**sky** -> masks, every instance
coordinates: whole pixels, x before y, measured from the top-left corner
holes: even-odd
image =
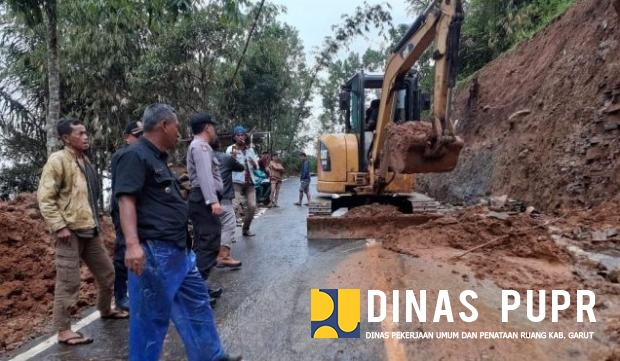
[[[333,34],[332,26],[341,24],[341,17],[345,14],[352,14],[357,6],[362,6],[365,0],[270,0],[276,4],[286,6],[286,12],[278,16],[280,20],[296,28],[303,43],[306,56],[309,65],[313,65],[316,49],[320,47],[325,37]],[[354,51],[362,55],[368,47],[378,49],[382,47],[383,38],[375,31],[370,33],[364,37],[359,37],[351,43],[348,50],[340,51],[339,58],[345,58],[350,51]],[[366,0],[370,5],[390,3],[393,24],[411,24],[415,19],[412,14],[408,14],[404,0],[388,0],[384,1],[372,0]],[[320,97],[315,93],[312,103],[312,115],[309,120],[310,134],[317,132],[320,125],[317,118],[320,113],[321,101]],[[314,141],[307,146],[306,152],[314,153]]]
[[[311,60],[314,50],[319,47],[326,36],[332,35],[332,25],[340,25],[342,14],[351,14],[359,6],[363,4],[364,0],[272,0],[274,4],[283,5],[287,8],[286,13],[280,15],[279,19],[298,29],[300,37],[304,44],[305,50]],[[389,0],[385,1],[367,0],[370,5],[389,3],[392,7],[391,11],[394,24],[405,23],[409,24],[415,20],[411,15],[407,14],[405,2],[401,0]],[[350,50],[363,53],[367,47],[379,48],[383,40],[376,32],[365,39],[361,37],[352,43]],[[345,51],[341,56],[347,56]]]

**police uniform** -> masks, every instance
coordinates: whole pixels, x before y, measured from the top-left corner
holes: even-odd
[[[189,196],[189,215],[192,222],[194,233],[194,250],[197,255],[197,265],[202,277],[206,280],[212,268],[216,266],[221,243],[221,234],[222,226],[219,216],[213,214],[212,205],[220,201],[219,196],[223,189],[219,163],[210,145],[206,140],[196,137],[190,144],[187,154],[187,169],[192,187]]]

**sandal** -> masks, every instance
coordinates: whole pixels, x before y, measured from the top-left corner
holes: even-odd
[[[76,331],[76,335],[63,340],[58,339],[58,343],[63,345],[72,346],[89,344],[93,342],[94,341],[92,338],[85,336],[81,333]]]
[[[128,319],[129,317],[129,313],[125,311],[119,310],[112,310],[109,314],[103,315],[102,313],[101,318],[104,319],[114,319],[116,320],[121,319]]]

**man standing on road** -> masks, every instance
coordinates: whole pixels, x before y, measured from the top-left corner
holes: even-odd
[[[96,172],[85,154],[89,144],[86,128],[78,119],[64,118],[57,123],[57,132],[64,145],[63,149],[50,155],[43,169],[37,194],[40,212],[55,235],[56,280],[53,311],[54,315],[54,327],[57,332],[58,342],[67,345],[76,345],[90,343],[94,340],[82,334],[71,330],[71,312],[78,300],[80,285],[80,259],[86,264],[94,276],[99,289],[97,306],[102,318],[120,319],[129,317],[127,312],[111,309],[112,294],[114,282],[114,268],[101,239],[99,235],[100,228],[96,202],[99,196],[99,184]]]
[[[115,230],[116,235],[114,257],[113,259],[115,272],[114,291],[114,295],[116,307],[125,310],[129,310],[129,306],[127,294],[127,269],[124,263],[125,253],[126,248],[119,217],[118,200],[113,196],[111,198],[111,216]],[[113,195],[115,186],[114,177],[119,158],[128,146],[137,142],[143,131],[142,122],[137,122],[130,122],[126,127],[123,135],[126,145],[119,149],[113,156],[111,162],[111,167],[112,183],[111,187]]]
[[[309,161],[306,154],[302,152],[300,155],[301,160],[300,175],[299,201],[294,205],[301,206],[302,204],[303,196],[305,192],[308,202],[306,205],[309,205],[311,201],[311,195],[310,197],[309,187],[311,179],[310,174],[310,168]]]
[[[222,225],[219,217],[223,212],[220,201],[223,185],[220,173],[220,165],[210,145],[217,137],[215,128],[216,124],[207,113],[199,113],[191,117],[190,124],[194,137],[187,151],[187,170],[191,185],[189,196],[189,215],[192,222],[194,233],[194,250],[197,256],[197,265],[203,280],[207,280],[211,270],[217,263],[217,258],[220,251]],[[209,289],[209,295],[213,298],[221,297],[222,289]]]
[[[223,191],[221,195],[221,203],[223,210],[220,219],[222,224],[221,241],[220,251],[217,258],[217,268],[229,268],[236,269],[241,267],[242,263],[231,256],[231,251],[232,243],[235,243],[236,216],[234,211],[233,202],[235,195],[233,187],[232,174],[233,170],[238,172],[244,170],[244,166],[238,162],[229,155],[220,150],[221,143],[216,139],[212,144],[215,155],[220,164],[220,172],[223,184]]]
[[[281,162],[277,153],[274,153],[269,164],[271,188],[271,207],[278,207],[278,199],[283,177],[284,173],[284,168]]]
[[[256,194],[254,186],[256,182],[253,171],[258,168],[258,159],[254,150],[248,143],[247,130],[241,126],[236,126],[233,131],[233,138],[236,143],[228,147],[226,153],[232,156],[238,162],[244,165],[244,171],[238,172],[233,172],[233,179],[235,195],[235,202],[239,203],[244,200],[245,209],[243,209],[244,219],[242,229],[242,235],[248,237],[256,235],[249,230],[253,219],[256,207]]]
[[[144,134],[137,143],[129,147],[119,158],[115,180],[115,194],[119,202],[121,224],[126,243],[125,263],[129,270],[129,298],[131,313],[129,332],[129,361],[155,361],[159,359],[171,317],[184,343],[188,361],[240,361],[241,357],[230,357],[223,352],[209,300],[207,288],[196,267],[196,256],[188,246],[187,228],[188,216],[188,207],[181,194],[178,182],[166,163],[167,153],[175,148],[178,134],[178,122],[175,110],[167,104],[152,104],[145,109],[143,117]]]

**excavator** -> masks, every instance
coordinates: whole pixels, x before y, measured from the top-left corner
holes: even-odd
[[[317,164],[317,191],[323,195],[318,202],[311,203],[308,221],[308,239],[317,239],[326,235],[324,227],[339,227],[337,221],[329,220],[331,213],[341,208],[350,208],[375,203],[396,205],[402,213],[412,213],[412,205],[409,198],[413,190],[415,174],[448,172],[456,167],[459,155],[464,143],[456,134],[450,118],[452,92],[457,76],[460,30],[464,15],[461,0],[434,0],[413,23],[403,37],[394,47],[389,57],[383,74],[367,74],[359,72],[343,85],[339,98],[340,107],[345,119],[346,133],[323,135],[319,138]],[[411,69],[430,45],[434,45],[432,56],[435,68],[432,106],[418,86],[418,75]],[[380,89],[379,103],[373,121],[367,115],[371,110],[365,110],[366,96]],[[430,110],[429,121],[421,121],[422,110]]]

